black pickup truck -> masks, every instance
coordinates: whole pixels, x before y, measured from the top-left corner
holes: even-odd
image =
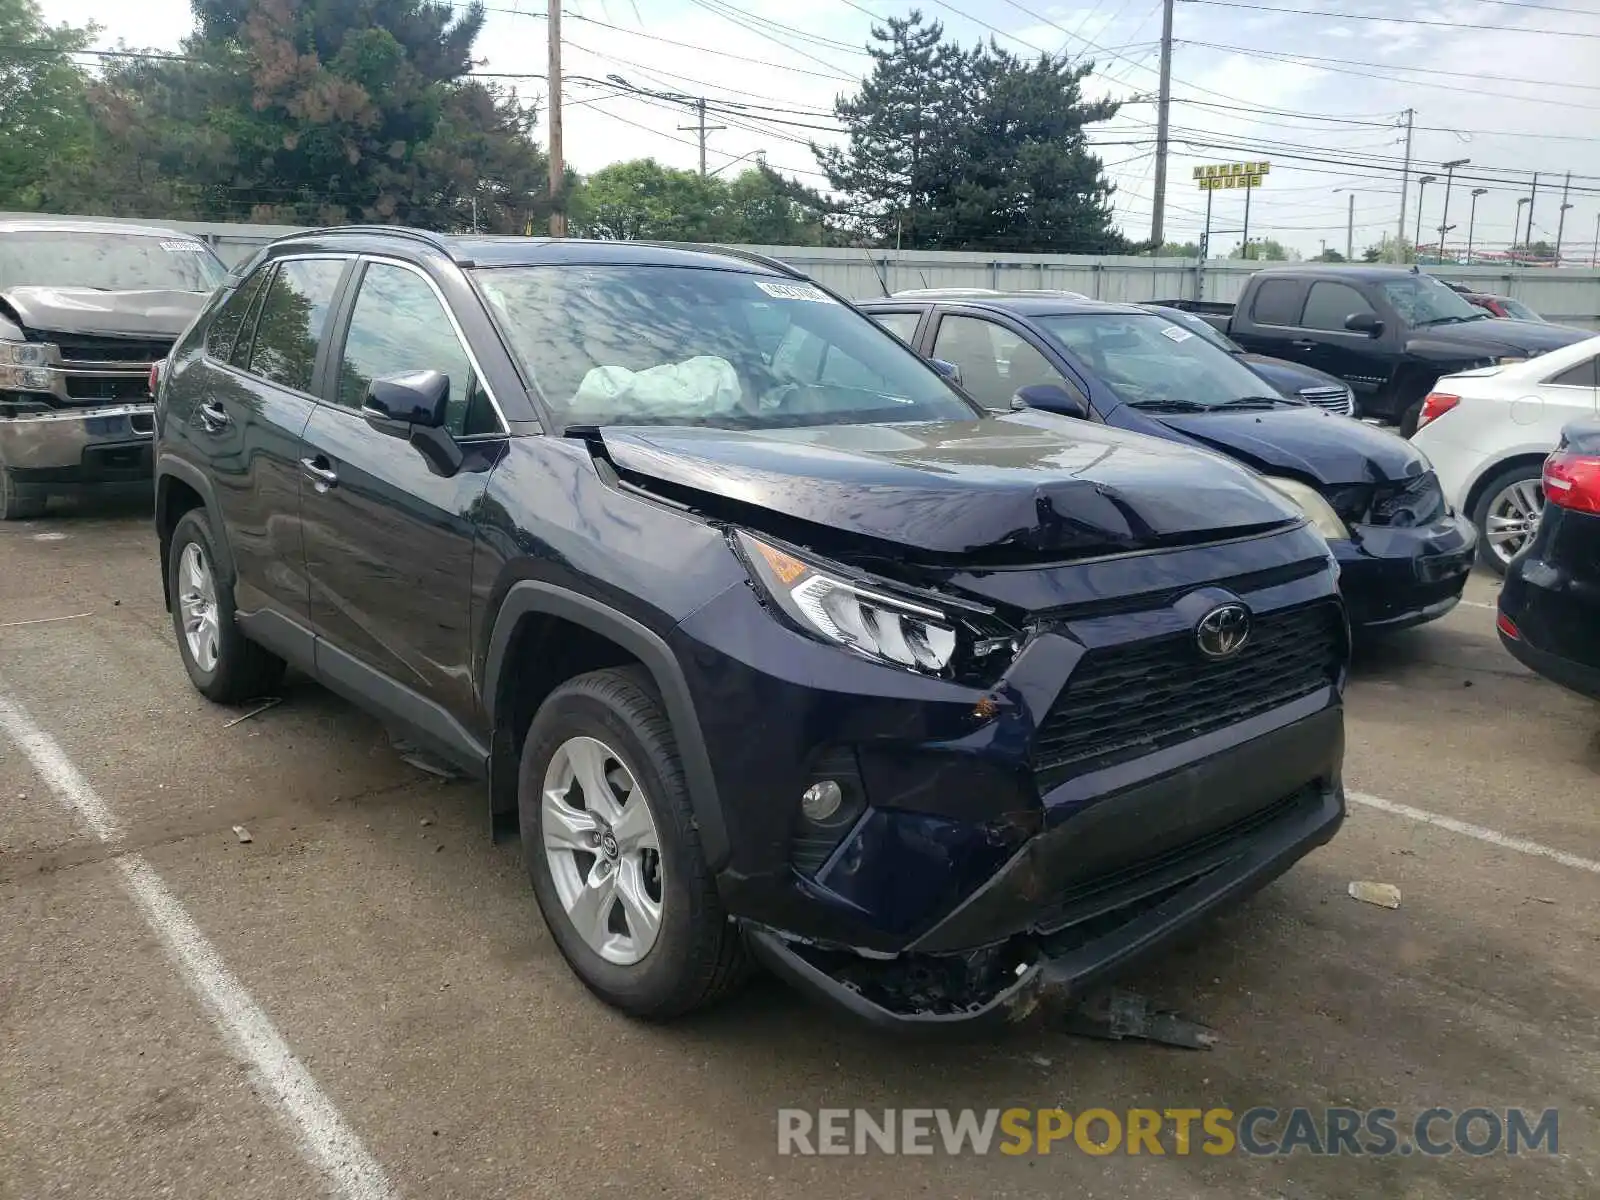
[[[1295,361],[1345,380],[1353,389],[1359,414],[1397,421],[1406,437],[1415,431],[1422,402],[1438,378],[1458,371],[1530,358],[1590,336],[1586,331],[1548,324],[1494,318],[1434,277],[1406,267],[1297,265],[1263,270],[1250,277],[1237,305],[1184,301],[1159,302],[1200,314],[1248,351]]]

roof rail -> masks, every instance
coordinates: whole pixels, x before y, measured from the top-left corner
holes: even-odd
[[[713,243],[699,243],[680,241],[652,241],[641,243],[660,247],[717,254],[764,266],[788,277],[799,279],[810,279],[804,272],[775,258],[745,249]]]
[[[444,235],[410,227],[370,224],[354,224],[301,230],[289,237],[298,238],[336,234],[377,234],[404,237],[424,243],[450,254],[451,248]]]

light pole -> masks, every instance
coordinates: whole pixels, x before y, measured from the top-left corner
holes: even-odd
[[[1355,189],[1346,187],[1333,188],[1333,195],[1342,192],[1348,193],[1347,220],[1347,235],[1346,260],[1353,263],[1353,224],[1355,193]]]
[[[1425,188],[1429,183],[1437,181],[1437,176],[1430,174],[1418,177],[1418,198],[1416,220],[1416,229],[1413,241],[1413,261],[1420,260],[1420,236]]]
[[[1515,240],[1517,228],[1520,224],[1523,207],[1532,204],[1532,196],[1518,198],[1516,205],[1516,214],[1513,226],[1513,236],[1511,250],[1514,265],[1516,260],[1515,255]],[[1530,217],[1530,238],[1531,236],[1531,215]]]
[[[1466,265],[1470,267],[1472,263],[1472,251],[1473,233],[1475,221],[1475,208],[1478,197],[1487,193],[1488,189],[1480,187],[1471,190],[1471,205],[1469,211],[1469,222],[1466,251]]]
[[[1443,163],[1442,167],[1447,171],[1443,213],[1441,217],[1440,256],[1441,264],[1443,259],[1443,253],[1444,231],[1448,228],[1448,217],[1451,189],[1454,169],[1470,164],[1470,159],[1464,158]]]

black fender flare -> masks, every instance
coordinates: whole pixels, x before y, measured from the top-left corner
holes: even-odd
[[[225,526],[212,483],[203,472],[192,464],[171,454],[161,454],[155,466],[155,519],[158,535],[166,529],[168,497],[162,481],[168,477],[182,481],[199,495],[210,518],[211,529],[218,565],[229,580],[235,578],[235,565]],[[166,540],[163,535],[161,547],[164,596],[166,591]]]
[[[545,582],[526,580],[511,585],[497,613],[487,647],[482,690],[483,703],[492,729],[498,728],[495,713],[501,678],[512,636],[522,618],[530,614],[553,616],[581,625],[619,645],[640,661],[649,672],[661,696],[682,758],[690,800],[708,867],[715,872],[725,867],[731,850],[708,751],[689,687],[678,661],[665,641],[642,623],[589,596]]]

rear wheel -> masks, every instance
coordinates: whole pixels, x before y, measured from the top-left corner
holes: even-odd
[[[13,474],[8,468],[0,466],[0,521],[35,519],[44,515],[47,508],[47,499],[44,493],[32,491],[17,483]]]
[[[558,949],[582,982],[606,1003],[642,1018],[669,1018],[709,1004],[734,987],[746,973],[742,937],[724,914],[701,849],[673,732],[648,677],[638,668],[597,670],[564,683],[544,701],[529,727],[519,774],[519,812],[525,860],[539,907]]]
[[[1542,468],[1537,462],[1510,466],[1494,476],[1484,488],[1474,508],[1472,519],[1479,533],[1479,560],[1497,574],[1505,575],[1511,561],[1533,537],[1544,507],[1544,497],[1541,484]]]
[[[204,509],[192,509],[180,518],[173,532],[168,562],[171,611],[180,655],[193,684],[207,698],[220,703],[235,703],[265,695],[278,685],[285,669],[285,662],[248,639],[236,624],[232,583],[217,567],[214,538]]]

